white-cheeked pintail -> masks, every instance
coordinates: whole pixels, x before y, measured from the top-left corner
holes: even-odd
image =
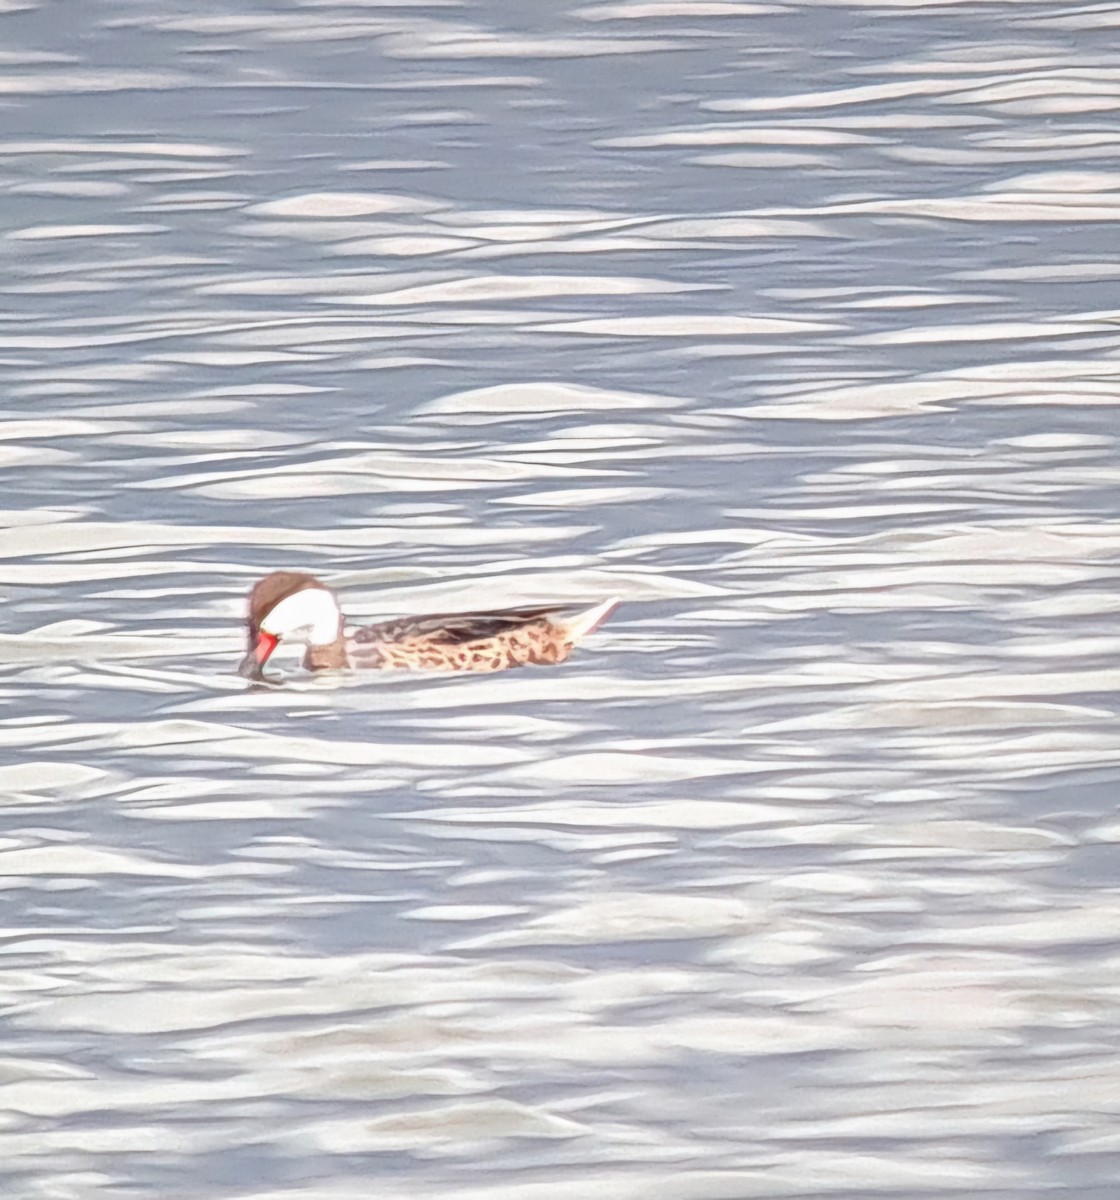
[[[589,608],[567,605],[520,607],[477,613],[405,617],[347,631],[336,593],[310,574],[278,570],[259,581],[249,593],[248,648],[238,673],[252,680],[263,679],[263,667],[280,642],[305,645],[304,667],[312,671],[347,668],[370,669],[396,668],[488,672],[531,664],[563,663],[579,640],[599,626],[620,603],[615,597]]]

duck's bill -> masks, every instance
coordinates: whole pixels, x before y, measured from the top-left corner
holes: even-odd
[[[263,677],[263,668],[276,646],[278,640],[275,636],[262,631],[258,636],[255,643],[245,656],[239,665],[237,671],[240,676],[253,681],[260,681]]]

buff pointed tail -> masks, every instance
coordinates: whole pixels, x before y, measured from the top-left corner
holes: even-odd
[[[621,597],[612,597],[596,606],[577,614],[567,620],[565,626],[568,637],[574,642],[579,640],[596,629],[617,609],[621,602]]]

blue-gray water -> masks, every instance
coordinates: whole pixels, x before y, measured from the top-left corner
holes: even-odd
[[[1114,6],[1049,3],[444,2],[0,0],[0,510],[0,914],[0,1194],[18,1200],[155,1197],[165,1200],[843,1200],[1052,1196],[1113,1200],[1120,1178],[1120,741],[1117,714],[1120,342],[1118,27]],[[244,589],[276,566],[313,570],[340,588],[352,618],[622,594],[624,608],[562,668],[480,677],[307,678],[285,657],[286,686],[254,693],[235,677]]]

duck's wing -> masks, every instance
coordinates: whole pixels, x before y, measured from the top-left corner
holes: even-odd
[[[353,640],[360,643],[372,642],[397,643],[420,639],[435,644],[458,645],[495,638],[541,621],[563,620],[580,606],[566,605],[511,608],[484,613],[433,615],[401,618],[364,627],[354,633]]]

